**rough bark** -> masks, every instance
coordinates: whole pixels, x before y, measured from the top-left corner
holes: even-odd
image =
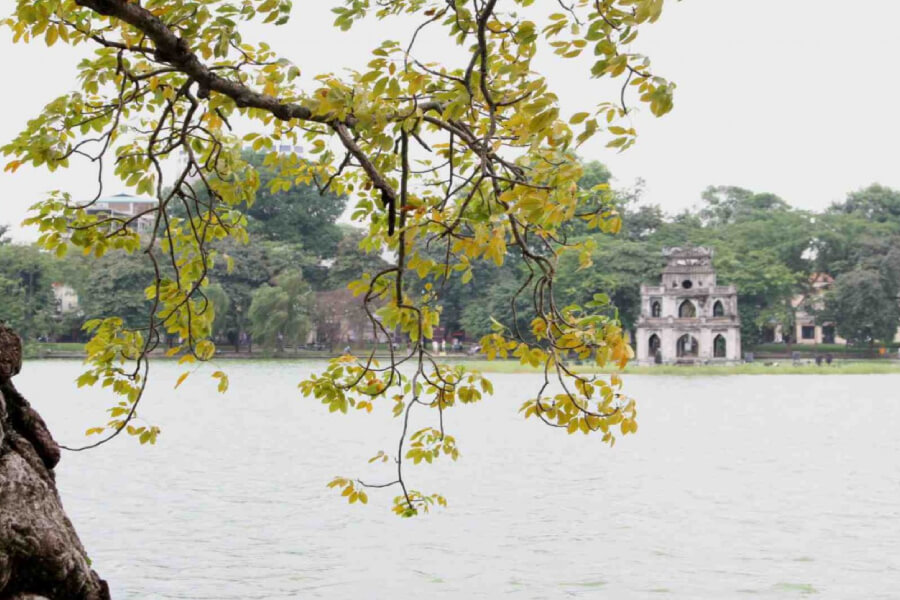
[[[60,450],[40,416],[14,386],[11,379],[21,369],[21,341],[11,330],[0,322],[0,600],[109,600],[107,584],[91,569],[87,555],[63,509],[56,487],[53,469],[60,459]]]

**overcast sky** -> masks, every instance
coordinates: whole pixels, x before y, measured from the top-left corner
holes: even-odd
[[[632,49],[652,56],[655,71],[678,83],[673,112],[659,120],[645,113],[633,117],[640,136],[637,145],[620,155],[606,150],[600,139],[582,148],[581,155],[607,163],[620,186],[632,185],[637,177],[646,180],[645,199],[673,213],[695,204],[707,185],[734,185],[776,193],[800,208],[821,209],[849,192],[874,182],[900,187],[897,142],[900,137],[900,112],[898,105],[897,61],[900,56],[900,2],[893,0],[857,0],[851,3],[828,0],[669,0],[661,21],[645,29]],[[250,36],[262,36],[303,70],[305,82],[315,74],[367,63],[370,50],[386,37],[407,40],[406,28],[391,29],[383,22],[344,33],[331,29],[329,10],[339,0],[294,0],[294,19],[286,27],[251,30]],[[74,86],[78,57],[69,46],[13,45],[7,30],[1,30],[0,44],[5,86],[0,117],[0,139],[4,144],[50,99]],[[29,206],[51,189],[64,189],[76,196],[91,194],[91,174],[84,170],[50,173],[23,167],[14,175],[0,172],[0,222],[15,225],[15,239],[32,240],[37,234],[18,228]],[[609,88],[587,77],[585,61],[559,61],[547,56],[537,62],[559,95],[566,115],[608,98]],[[437,40],[424,40],[423,53],[441,48]],[[3,14],[10,12],[13,0],[0,0]]]

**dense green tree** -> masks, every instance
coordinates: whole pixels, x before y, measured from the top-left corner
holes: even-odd
[[[734,284],[738,291],[738,307],[741,320],[742,342],[749,347],[762,342],[762,333],[765,327],[780,324],[787,330],[793,322],[793,311],[790,300],[799,292],[804,275],[793,271],[778,259],[777,255],[769,249],[736,249],[719,244],[715,260],[719,285]]]
[[[722,231],[722,240],[739,251],[754,249],[761,249],[771,253],[774,259],[799,276],[806,277],[812,272],[814,264],[811,259],[815,236],[813,229],[812,218],[806,211],[762,212],[757,219],[743,222]]]
[[[582,163],[583,172],[578,181],[578,188],[588,191],[601,186],[609,186],[612,178],[612,174],[606,165],[596,160],[593,160]]]
[[[37,247],[17,244],[0,244],[0,274],[2,278],[3,296],[0,300],[0,318],[16,329],[23,338],[29,341],[53,336],[57,319],[57,304],[52,287],[55,277],[55,266],[51,258]]]
[[[497,323],[518,331],[525,337],[530,337],[530,324],[534,316],[534,310],[530,298],[523,287],[528,275],[525,268],[509,266],[498,271],[490,268],[473,270],[473,277],[471,283],[461,293],[460,304],[450,304],[457,313],[456,317],[460,327],[470,339],[478,339],[494,330]]]
[[[565,301],[583,305],[592,300],[595,294],[604,293],[610,298],[612,306],[618,309],[621,321],[627,329],[632,330],[640,313],[640,284],[651,284],[658,280],[664,261],[661,255],[661,247],[624,238],[597,237],[597,247],[591,253],[592,265],[583,268],[575,255],[566,256],[560,261],[558,281],[558,292]]]
[[[774,212],[791,210],[789,204],[776,195],[769,193],[758,193],[742,188],[734,186],[710,186],[703,192],[702,197],[704,204],[699,213],[700,217],[707,223],[714,225],[722,225],[731,224],[754,218],[759,212]]]
[[[27,305],[26,290],[18,279],[11,279],[0,272],[0,320],[6,323],[10,326],[21,332],[28,326],[27,321]],[[26,332],[23,339],[30,340]]]
[[[890,223],[896,231],[900,231],[900,191],[889,188],[876,183],[862,189],[849,193],[844,201],[832,205],[829,212],[858,216],[869,221],[881,223]]]
[[[633,241],[646,241],[656,234],[666,223],[666,219],[661,207],[657,205],[625,204],[623,208],[623,225],[620,237]]]
[[[231,302],[229,297],[223,286],[219,283],[215,283],[208,286],[204,291],[204,293],[210,302],[215,313],[213,324],[213,336],[217,338],[227,334],[227,328],[229,321]]]
[[[265,249],[262,244],[244,244],[228,240],[219,243],[219,251],[230,259],[230,263],[224,260],[216,262],[212,272],[212,279],[221,285],[229,299],[229,309],[224,323],[220,323],[221,331],[234,346],[236,351],[240,351],[249,328],[248,316],[253,294],[258,288],[269,283],[274,277],[268,267]]]
[[[362,247],[365,237],[365,233],[357,228],[344,225],[341,229],[343,235],[337,245],[335,257],[327,269],[327,276],[322,287],[329,290],[346,287],[350,282],[358,279],[361,272],[365,272],[375,274],[387,268],[390,264],[376,252],[368,251]]]
[[[845,273],[837,278],[825,299],[825,306],[821,317],[835,322],[837,334],[855,344],[872,344],[878,341],[891,342],[900,324],[900,307],[896,293],[878,271],[861,269]]]
[[[896,297],[900,300],[900,237],[895,237],[890,240],[888,246],[876,264],[880,274],[882,283],[887,293]]]
[[[115,314],[121,318],[127,326],[137,327],[144,323],[150,303],[146,295],[147,277],[153,278],[154,272],[152,265],[140,257],[122,252],[111,252],[94,262],[85,280],[75,283],[75,288],[79,295],[79,305],[84,314],[85,320],[98,319],[110,314]]]
[[[660,247],[679,246],[688,244],[697,245],[709,245],[718,238],[713,228],[706,226],[698,214],[687,209],[669,217],[666,221],[647,241]]]
[[[328,192],[321,193],[315,184],[293,181],[285,190],[284,179],[278,176],[284,165],[279,163],[278,169],[271,163],[265,163],[265,154],[245,151],[245,160],[256,168],[260,178],[260,184],[253,203],[247,210],[248,230],[256,240],[275,240],[282,243],[297,244],[308,249],[313,255],[320,257],[332,257],[342,236],[340,229],[336,222],[346,207],[348,197]],[[302,159],[293,154],[282,156],[281,163],[293,161],[298,164]]]
[[[308,249],[309,254],[318,258],[327,258],[333,255],[342,234],[336,222],[346,208],[348,197],[320,189],[315,182],[298,179],[288,182],[277,174],[286,167],[297,168],[301,164],[308,164],[307,160],[292,152],[272,155],[267,161],[267,154],[245,149],[241,153],[243,161],[254,168],[259,177],[259,185],[251,199],[244,200],[243,207],[247,221],[246,230],[252,235],[255,242],[273,241]],[[208,202],[209,193],[199,180],[192,183],[197,189],[198,203],[187,202],[173,205],[171,215],[185,218],[189,209],[194,216],[199,208]]]
[[[305,335],[309,332],[313,300],[309,287],[299,271],[283,273],[279,276],[274,286],[264,285],[254,291],[249,312],[250,330],[256,341],[267,348],[274,348],[279,352],[283,352],[286,344],[290,344],[295,348],[303,343]]]
[[[69,285],[78,292],[79,296],[85,292],[86,284],[91,271],[95,266],[93,259],[79,252],[68,252],[62,259],[55,262],[56,268],[56,277],[59,282]]]
[[[836,277],[857,268],[860,263],[871,255],[871,250],[881,244],[880,240],[892,237],[900,223],[880,222],[870,220],[860,214],[852,213],[844,213],[830,210],[815,217],[814,239],[812,245],[815,255],[814,261],[817,271],[824,272]]]

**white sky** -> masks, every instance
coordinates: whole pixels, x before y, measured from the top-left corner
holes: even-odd
[[[583,157],[608,164],[620,185],[631,185],[638,176],[646,181],[645,199],[672,213],[695,204],[706,185],[733,185],[777,193],[796,206],[818,210],[873,181],[900,188],[897,144],[900,137],[896,64],[900,53],[896,24],[900,22],[900,2],[893,0],[855,0],[852,4],[835,0],[669,0],[661,21],[645,29],[632,49],[650,55],[655,71],[678,83],[674,111],[660,120],[643,113],[633,118],[640,135],[637,145],[623,154],[609,152],[599,138],[581,149]],[[301,68],[306,82],[316,73],[363,66],[370,58],[369,52],[382,38],[409,39],[407,28],[388,29],[388,23],[374,23],[345,33],[332,29],[329,8],[339,4],[338,0],[294,0],[294,18],[287,26],[252,30],[249,35],[262,36]],[[64,44],[48,49],[41,44],[13,45],[7,30],[1,30],[0,51],[6,84],[0,115],[0,139],[4,144],[49,100],[74,86],[78,56]],[[18,227],[28,207],[50,189],[64,189],[76,196],[92,194],[92,173],[79,169],[54,173],[22,167],[15,175],[0,172],[0,223],[12,223],[16,240],[34,240],[36,233]],[[565,115],[609,98],[610,88],[588,78],[586,61],[558,61],[547,54],[537,64],[560,97]],[[434,52],[442,47],[439,40],[426,39],[420,48]],[[0,13],[10,13],[12,0],[0,0]],[[113,184],[106,189],[112,194],[123,189]],[[538,0],[553,6],[556,0]]]

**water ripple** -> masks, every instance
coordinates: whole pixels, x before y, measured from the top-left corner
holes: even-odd
[[[177,366],[158,365],[141,416],[164,429],[159,446],[148,448],[124,441],[90,453],[65,455],[57,473],[62,497],[98,571],[108,579],[117,599],[169,599],[408,598],[664,598],[717,599],[748,595],[761,598],[895,598],[900,573],[900,436],[896,435],[900,404],[892,397],[900,376],[806,376],[689,378],[628,377],[625,384],[640,403],[641,434],[621,440],[613,450],[582,436],[568,437],[518,418],[524,376],[495,376],[496,396],[480,405],[446,412],[446,423],[460,444],[462,457],[458,464],[408,469],[418,488],[446,493],[450,508],[415,521],[400,521],[388,512],[391,493],[371,493],[368,506],[344,505],[324,484],[337,473],[381,479],[390,476],[365,462],[376,450],[393,446],[398,422],[386,414],[331,416],[318,403],[298,397],[296,383],[311,366],[286,363],[228,363],[232,389],[224,397],[196,375],[173,392]],[[16,383],[33,400],[60,440],[77,441],[86,427],[102,421],[106,398],[96,390],[73,390],[78,363],[61,361],[31,362]]]

